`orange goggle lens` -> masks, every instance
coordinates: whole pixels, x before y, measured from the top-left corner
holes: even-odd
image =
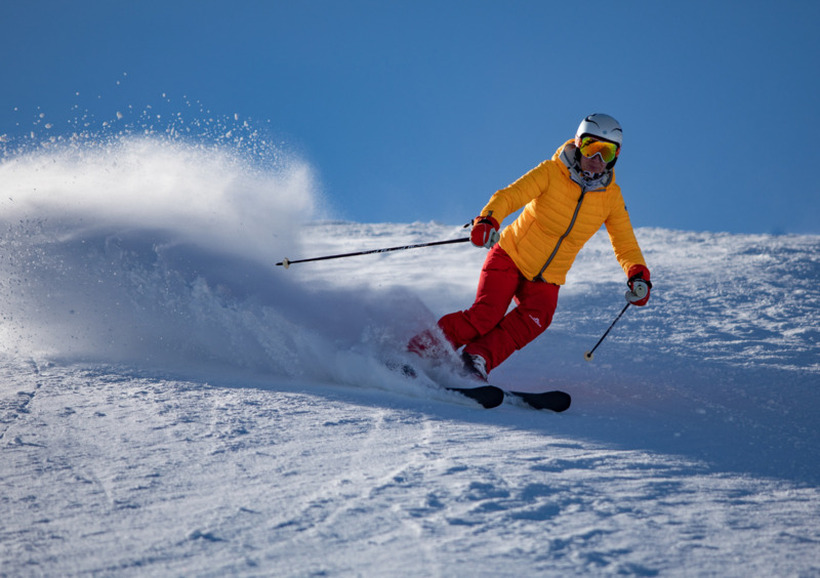
[[[591,158],[598,154],[600,154],[603,161],[607,163],[611,162],[619,155],[619,148],[617,144],[598,140],[593,137],[584,137],[581,139],[580,152],[586,157]]]

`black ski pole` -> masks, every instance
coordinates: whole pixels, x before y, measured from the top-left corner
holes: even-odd
[[[290,260],[286,258],[281,262],[276,263],[276,266],[282,266],[287,269],[291,264],[334,259],[388,252],[450,244],[469,242],[469,237],[449,240],[432,242],[410,245],[386,248],[340,254],[295,260]]]
[[[627,303],[609,327],[591,350],[585,352],[584,357],[586,361],[592,361],[594,352],[607,336],[614,326],[623,315],[632,303]]]

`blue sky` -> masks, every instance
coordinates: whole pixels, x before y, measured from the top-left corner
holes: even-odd
[[[70,132],[67,121],[86,109],[96,124],[113,118],[118,110],[142,111],[148,106],[184,111],[186,101],[197,101],[212,114],[250,118],[286,148],[310,162],[336,217],[361,222],[466,221],[476,215],[492,193],[550,156],[589,112],[606,112],[621,120],[626,138],[617,171],[635,226],[751,233],[820,233],[820,149],[813,146],[820,129],[817,100],[820,89],[819,1],[566,2],[536,1],[326,1],[104,0],[68,2],[11,0],[0,3],[4,33],[0,38],[0,134],[10,141],[52,118],[50,132]]]

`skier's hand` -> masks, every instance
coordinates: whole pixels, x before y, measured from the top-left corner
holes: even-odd
[[[500,236],[498,231],[500,226],[497,220],[491,216],[479,216],[472,220],[472,227],[470,235],[470,239],[473,245],[480,247],[490,248],[499,240]]]
[[[642,306],[646,305],[650,297],[650,293],[652,286],[650,279],[650,272],[645,266],[637,264],[630,267],[628,274],[628,284],[629,290],[625,295],[627,301],[636,306]]]

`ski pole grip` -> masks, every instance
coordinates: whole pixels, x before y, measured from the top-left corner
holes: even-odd
[[[636,280],[633,282],[632,289],[625,292],[625,297],[628,302],[633,303],[641,300],[647,295],[649,291],[649,287],[646,282],[640,280]]]

